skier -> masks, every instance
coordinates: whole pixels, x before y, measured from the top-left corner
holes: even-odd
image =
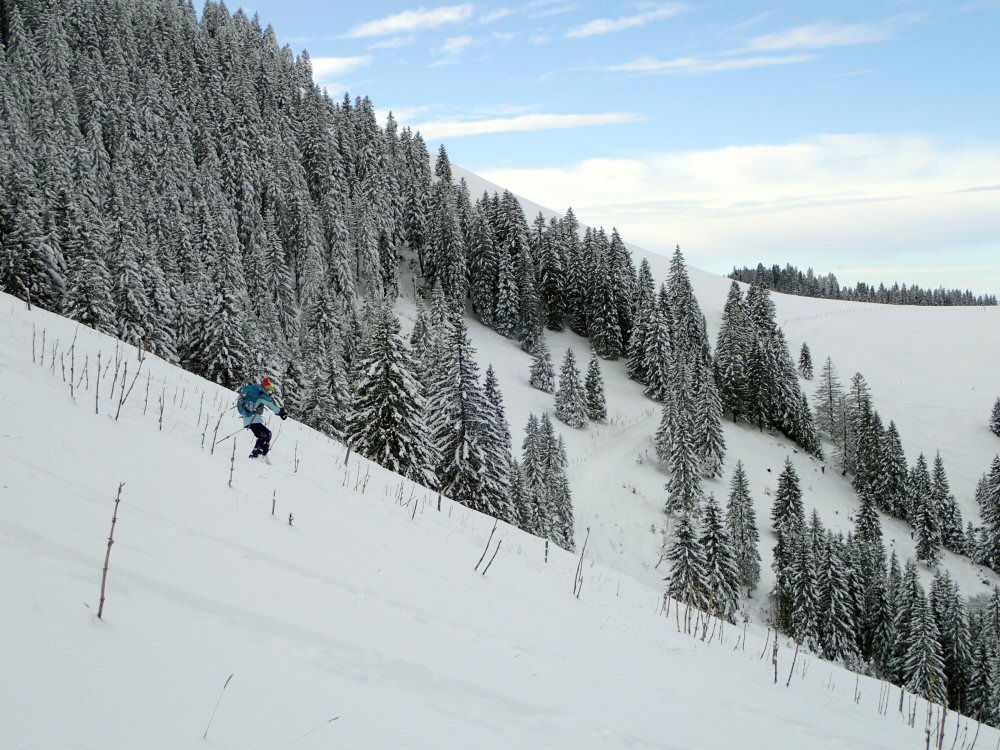
[[[254,458],[267,455],[270,447],[271,431],[264,425],[263,415],[265,407],[276,413],[283,421],[288,416],[285,408],[276,402],[273,396],[274,384],[269,378],[264,377],[259,384],[254,383],[243,386],[239,392],[237,408],[244,421],[244,427],[250,429],[257,439],[256,443],[249,457]]]

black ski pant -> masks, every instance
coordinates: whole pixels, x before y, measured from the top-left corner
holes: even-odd
[[[253,450],[252,455],[267,455],[269,450],[272,433],[264,424],[258,423],[254,423],[248,426],[257,439],[256,443]]]

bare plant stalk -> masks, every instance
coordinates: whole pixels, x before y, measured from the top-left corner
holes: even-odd
[[[298,742],[300,740],[318,730],[324,726],[335,721],[341,717],[336,716],[323,722],[294,740],[293,739],[293,744]]]
[[[794,653],[791,667],[788,678],[786,682],[786,688],[790,686],[790,684],[794,671],[800,644],[796,641],[796,647]]]
[[[500,539],[496,548],[490,560],[487,564],[482,572],[482,575],[485,576],[489,568],[492,564],[496,557],[498,553],[503,540]]]
[[[97,363],[96,383],[95,390],[95,414],[99,414],[99,394],[101,375],[101,360],[102,352],[99,351]]]
[[[135,374],[131,383],[126,391],[125,385],[127,378],[127,371],[128,363],[126,363],[125,374],[122,381],[121,395],[115,418],[117,422],[122,407],[127,400],[132,391],[137,380],[140,376],[142,367],[145,360],[144,358],[139,360],[139,366]]]
[[[213,443],[212,447],[210,451],[210,455],[214,455],[214,451],[215,445],[217,441],[217,436],[219,428],[221,424],[221,420],[225,412],[220,413],[214,430],[213,437]]]
[[[772,655],[772,660],[774,671],[774,684],[777,684],[778,678],[778,643],[777,630],[776,630],[773,644]]]
[[[490,545],[498,524],[498,519],[495,519],[494,525],[488,538],[488,540],[483,552],[477,564],[474,568],[474,571],[477,571],[479,567],[482,563],[488,551]]]
[[[161,394],[159,400],[159,431],[162,431],[163,427],[163,421],[165,406],[165,387],[161,390]]]
[[[199,424],[201,423],[202,412],[203,408],[204,396],[204,392],[202,392],[200,397],[198,417],[197,418],[196,423]]]
[[[36,326],[33,322],[32,329],[32,362],[36,364]]]
[[[60,360],[62,379],[64,383],[66,382],[65,359],[65,353],[61,351],[60,356]]]
[[[125,396],[125,389],[127,377],[128,365],[127,360],[124,367],[124,371],[121,383],[120,395],[115,417],[115,421],[118,421],[122,404]],[[113,397],[113,390],[111,396]]]
[[[75,401],[75,347],[79,328],[77,328],[70,350],[70,383],[69,381],[71,397]]]
[[[290,527],[293,526],[293,522],[294,518],[292,513],[290,511],[288,518],[288,524]]]
[[[119,484],[115,502],[114,510],[108,542],[102,577],[99,607],[97,615],[98,619],[103,619],[103,611],[106,598],[106,583],[111,551],[112,546],[114,542],[114,533],[117,521],[117,512],[121,497],[121,492],[125,482]]]
[[[143,409],[143,416],[145,416],[147,412],[149,397],[149,393],[151,381],[151,373],[147,372],[147,383],[145,389],[145,397]]]
[[[237,442],[234,438],[231,459],[231,466],[228,485],[231,489],[235,466],[235,462],[236,446]]]
[[[588,525],[585,541],[582,547],[575,574],[573,592],[578,599],[582,590],[583,576],[582,572],[584,556],[590,532],[590,528]]]
[[[203,739],[206,739],[209,730],[226,688],[234,675],[233,672],[227,679],[220,693],[220,695],[216,703],[205,731],[203,735]]]
[[[39,366],[44,367],[44,362],[46,343],[46,329],[43,328],[43,330],[41,338],[40,351]]]
[[[272,508],[271,515],[273,516],[275,515],[276,499],[276,490],[273,491],[272,500]]]
[[[298,445],[298,441],[296,441],[294,451],[294,469],[293,473],[297,473],[299,468]]]
[[[55,373],[54,369],[55,367],[55,363],[56,355],[58,350],[59,342],[58,337],[52,347],[51,354],[51,360],[50,371],[53,377]]]

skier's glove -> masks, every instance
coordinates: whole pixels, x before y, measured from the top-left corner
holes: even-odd
[[[278,416],[283,420],[287,419],[288,415],[287,410],[283,407],[279,410]]]

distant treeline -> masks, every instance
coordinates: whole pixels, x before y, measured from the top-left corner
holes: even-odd
[[[880,282],[877,287],[860,281],[854,288],[841,287],[834,273],[816,275],[811,267],[804,272],[789,264],[782,268],[776,264],[767,269],[762,263],[755,268],[734,268],[729,278],[750,284],[760,277],[760,281],[766,288],[782,293],[811,297],[889,304],[939,306],[997,305],[997,295],[975,295],[968,290],[938,288],[933,290],[917,286],[895,283],[889,288]]]

